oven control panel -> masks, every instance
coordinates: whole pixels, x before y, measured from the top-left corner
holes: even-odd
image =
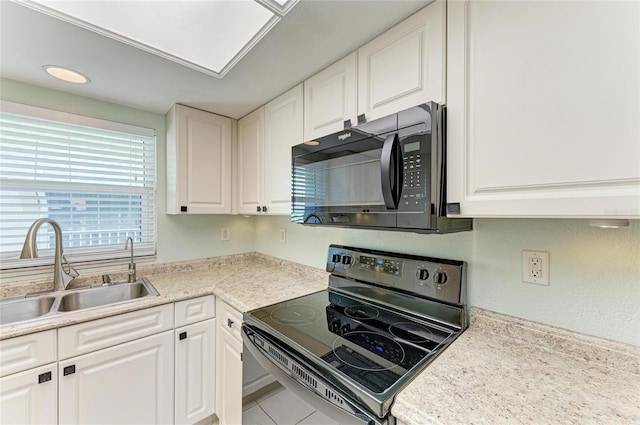
[[[376,285],[394,288],[421,296],[460,305],[465,303],[465,281],[464,262],[455,260],[401,254],[335,245],[330,245],[326,270],[332,274],[371,283]]]
[[[359,255],[359,266],[361,269],[370,270],[377,272],[380,272],[396,276],[402,276],[402,268],[403,262],[401,261],[378,257],[369,256],[363,255]]]

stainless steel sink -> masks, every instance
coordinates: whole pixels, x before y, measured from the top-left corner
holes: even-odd
[[[43,296],[35,298],[13,298],[0,302],[0,325],[30,320],[40,317],[49,313],[50,312],[56,298],[52,296]]]
[[[96,307],[106,306],[142,298],[149,296],[156,296],[157,292],[153,293],[155,290],[148,281],[139,281],[132,283],[122,283],[109,286],[85,289],[63,295],[58,306],[58,311],[63,312],[73,311]]]
[[[81,289],[58,291],[24,297],[16,297],[0,299],[0,325],[22,322],[46,317],[50,317],[75,311],[108,306],[160,295],[155,288],[145,277],[133,282],[118,282],[107,285]]]

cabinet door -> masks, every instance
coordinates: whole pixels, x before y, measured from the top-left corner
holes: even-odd
[[[446,10],[444,1],[436,1],[364,46],[358,50],[358,114],[364,114],[367,121],[373,120],[428,101],[445,102],[444,92],[445,38]]]
[[[180,105],[176,105],[167,115],[167,213],[172,214],[184,213],[203,214],[230,214],[231,207],[231,119]]]
[[[214,414],[215,364],[215,319],[205,320],[205,321],[179,328],[175,330],[175,424],[193,424]]]
[[[352,125],[357,125],[357,99],[356,95],[357,87],[356,83],[357,55],[355,52],[333,64],[304,82],[304,140],[309,141],[344,129],[344,121],[350,120]]]
[[[237,211],[241,214],[255,214],[261,211],[263,205],[263,159],[264,137],[264,107],[261,107],[238,121],[237,166],[237,177],[238,181],[237,188],[238,193],[237,202]]]
[[[266,105],[265,106],[264,163],[264,202],[267,207],[267,213],[274,214],[290,214],[291,196],[291,147],[303,142],[303,92],[302,83]]]
[[[236,425],[242,423],[242,342],[222,327],[218,330],[217,351],[216,359],[217,363],[216,408],[216,413],[219,419],[220,425]]]
[[[57,363],[52,363],[44,366],[0,378],[0,423],[5,424],[57,424]]]
[[[173,330],[163,333],[69,359],[59,363],[59,423],[70,424],[105,424],[128,423],[133,424],[174,423],[174,363]]]
[[[460,202],[463,216],[476,217],[640,217],[640,77],[640,2],[594,2],[474,1],[449,2],[448,21],[448,202]]]

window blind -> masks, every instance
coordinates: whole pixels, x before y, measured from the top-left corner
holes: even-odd
[[[37,246],[39,259],[19,259],[26,233],[33,222],[41,217],[48,217],[57,221],[62,229],[64,253],[71,263],[85,262],[125,258],[130,254],[124,248],[127,237],[133,237],[136,257],[154,255],[156,242],[155,185],[156,175],[155,152],[155,134],[153,130],[4,102],[0,111],[0,257],[2,269],[9,269],[51,264],[55,240],[53,229],[49,224],[43,224],[38,232]]]

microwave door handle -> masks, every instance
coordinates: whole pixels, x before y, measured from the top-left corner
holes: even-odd
[[[388,135],[383,145],[381,156],[381,170],[382,192],[385,205],[387,209],[396,209],[397,207],[400,195],[399,170],[402,166],[397,163],[399,144],[398,134]]]

